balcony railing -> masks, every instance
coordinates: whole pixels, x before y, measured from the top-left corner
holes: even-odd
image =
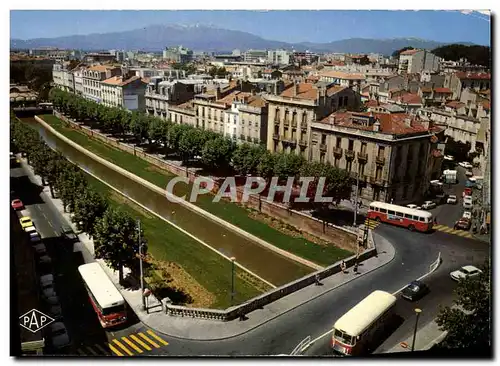
[[[288,127],[290,124],[290,122],[286,120],[284,122],[284,126]]]
[[[371,184],[379,185],[380,186],[384,186],[385,182],[382,177],[369,177],[369,180]]]
[[[383,156],[377,156],[376,159],[376,164],[383,165],[385,165],[385,157]]]
[[[358,159],[358,160],[363,161],[367,161],[368,156],[367,153],[363,152],[359,152],[357,153]]]
[[[355,152],[353,150],[345,149],[345,154],[346,158],[350,159],[354,158],[355,154]]]
[[[297,126],[297,121],[292,121],[292,127],[296,128]]]
[[[335,147],[333,150],[333,154],[338,157],[341,157],[342,155],[342,148],[338,147]]]
[[[325,144],[320,144],[320,150],[322,151],[326,151],[327,149],[327,145]]]
[[[307,146],[308,144],[307,145],[307,140],[302,138],[300,139],[299,140],[299,145],[302,146]]]

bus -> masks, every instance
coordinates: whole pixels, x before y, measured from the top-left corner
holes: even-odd
[[[39,103],[38,106],[39,108],[44,109],[52,109],[53,107],[53,103],[48,103],[48,102],[46,103]]]
[[[339,355],[362,355],[370,352],[375,344],[374,341],[379,340],[383,334],[387,324],[393,319],[396,301],[396,297],[389,293],[378,290],[370,294],[334,323],[331,344],[334,354]]]
[[[375,201],[370,204],[367,217],[373,220],[380,221],[396,225],[405,227],[412,231],[416,230],[422,232],[427,232],[433,229],[433,217],[430,212],[423,210],[419,210],[397,205]]]
[[[127,322],[127,316],[126,303],[123,297],[101,267],[99,263],[95,262],[93,263],[85,264],[78,267],[78,270],[82,278],[89,296],[90,301],[98,317],[100,323],[103,328],[108,328]]]

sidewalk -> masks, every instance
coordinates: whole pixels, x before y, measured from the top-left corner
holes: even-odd
[[[359,265],[359,274],[354,274],[352,268],[348,268],[347,273],[338,273],[323,280],[321,286],[312,285],[304,288],[248,314],[245,321],[235,320],[226,322],[165,315],[165,310],[161,302],[152,295],[148,298],[149,314],[142,309],[142,296],[140,289],[126,289],[118,284],[118,272],[111,269],[101,260],[97,260],[120,291],[129,305],[145,325],[156,331],[172,337],[197,340],[215,340],[233,337],[249,331],[295,308],[329,292],[390,262],[395,256],[394,247],[385,239],[373,232],[373,235],[377,248],[378,256],[370,258]],[[52,199],[49,188],[45,185],[40,197],[47,203],[52,206],[63,216],[73,229],[77,232],[75,225],[71,223],[69,213],[64,213],[62,203],[59,199]],[[86,261],[93,261],[93,241],[85,234],[78,235],[81,245],[83,255]],[[41,180],[38,176],[34,176],[32,168],[23,159],[22,164],[29,171],[28,175],[31,181],[41,186]],[[124,276],[128,273],[128,269],[124,269]]]
[[[438,325],[433,321],[432,321],[423,327],[418,330],[417,331],[415,342],[415,351],[423,351],[428,350],[440,342],[444,339],[447,333],[440,330]],[[411,348],[413,340],[413,335],[412,335],[406,339],[402,342],[396,345],[385,353],[406,352],[411,352]]]

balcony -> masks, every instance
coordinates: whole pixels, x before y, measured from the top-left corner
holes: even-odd
[[[299,145],[305,147],[307,147],[308,144],[306,139],[302,138],[300,139],[299,140]]]
[[[286,120],[284,122],[284,126],[286,127],[290,126],[290,122]]]
[[[291,123],[293,128],[296,128],[297,126],[297,122],[296,121],[292,121],[292,123]]]
[[[275,133],[274,135],[273,133],[273,139],[275,140],[279,140],[279,134]]]
[[[338,147],[335,147],[333,150],[333,152],[334,156],[339,157],[343,156],[342,155],[342,148]]]
[[[381,177],[369,177],[369,180],[371,184],[380,186],[384,186],[385,182]]]
[[[385,165],[385,157],[381,156],[377,156],[376,159],[376,164],[381,165]]]
[[[367,153],[363,152],[358,152],[357,155],[359,161],[363,161],[365,162],[367,161],[367,157],[368,157]]]
[[[326,151],[327,149],[327,145],[325,144],[320,144],[320,150],[322,151]]]
[[[347,159],[353,159],[355,155],[355,152],[353,150],[345,149],[345,155]]]

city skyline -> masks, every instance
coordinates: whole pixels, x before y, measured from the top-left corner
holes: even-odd
[[[218,28],[248,32],[266,39],[287,42],[318,42],[323,43],[352,38],[373,38],[377,39],[398,38],[417,38],[447,43],[460,42],[469,42],[482,45],[490,45],[491,40],[489,16],[479,11],[370,11],[366,10],[352,11],[167,11],[64,11],[11,11],[11,39],[53,38],[67,36],[117,32],[136,29],[153,25],[194,25],[198,24],[214,26]],[[290,24],[300,24],[300,27],[290,27]],[[32,23],[32,27],[25,26]]]

